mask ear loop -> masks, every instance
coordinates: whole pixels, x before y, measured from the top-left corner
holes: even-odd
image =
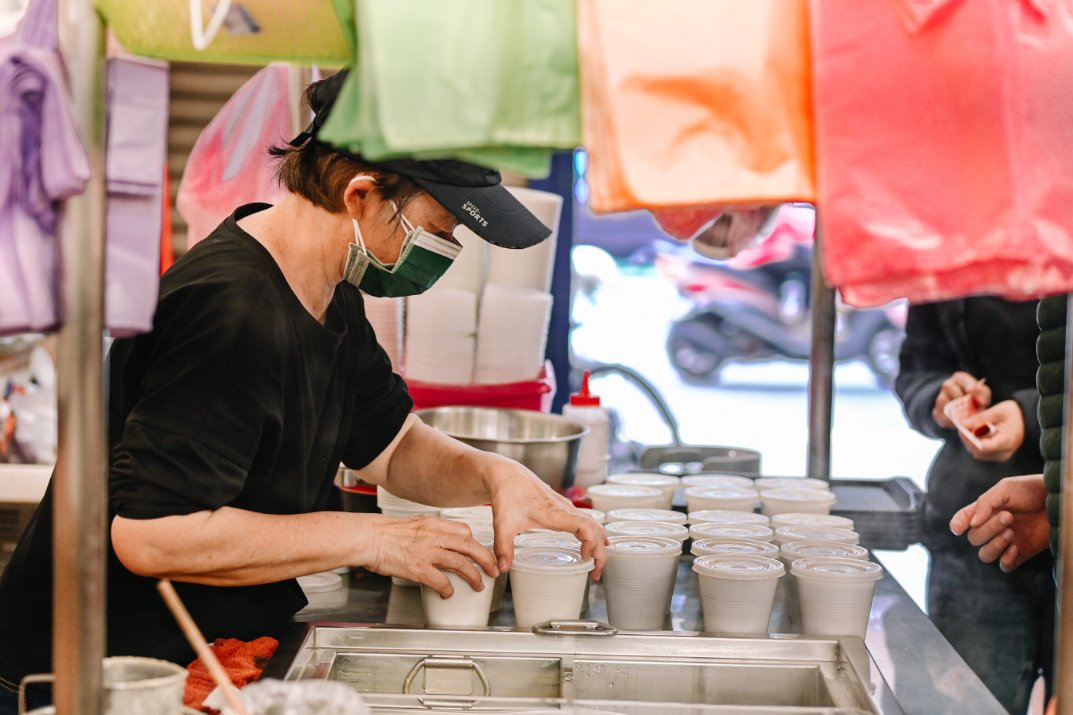
[[[352,218],[352,222],[355,236],[355,242],[364,255],[368,255],[368,252],[366,248],[358,221],[354,218]],[[348,187],[357,181],[366,179],[377,183],[374,177],[367,175],[357,175],[348,182]]]

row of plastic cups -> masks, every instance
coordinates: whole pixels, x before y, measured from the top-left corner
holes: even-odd
[[[608,614],[608,623],[622,630],[658,630],[662,628],[670,605],[682,550],[680,541],[659,537],[624,535],[610,537],[607,552],[607,562],[602,579]]]
[[[758,524],[697,523],[689,527],[689,535],[694,541],[707,539],[742,540],[765,542],[773,542],[778,546],[793,541],[818,541],[854,545],[858,544],[860,539],[859,534],[853,530],[818,526],[783,526],[775,529]]]

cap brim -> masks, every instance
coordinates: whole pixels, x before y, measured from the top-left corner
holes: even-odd
[[[536,245],[549,237],[552,231],[539,220],[501,184],[490,186],[456,186],[413,177],[416,183],[473,232],[490,243],[504,248],[521,249]]]

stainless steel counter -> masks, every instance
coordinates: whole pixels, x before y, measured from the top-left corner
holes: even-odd
[[[867,636],[865,642],[881,677],[907,715],[1004,715],[1005,711],[894,579],[887,574],[878,584]],[[296,616],[267,672],[266,677],[282,677],[298,651],[311,622],[424,625],[420,589],[394,586],[389,579],[359,570],[350,574],[345,606],[306,609]],[[664,628],[676,631],[699,631],[704,628],[696,581],[688,556],[680,568],[671,611]],[[790,621],[781,584],[769,630],[773,633],[798,633],[800,628]],[[601,586],[595,583],[590,590],[585,618],[606,621],[606,611]],[[513,613],[508,592],[499,613],[494,614],[490,626],[513,626]]]

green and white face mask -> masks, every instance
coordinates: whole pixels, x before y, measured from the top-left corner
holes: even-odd
[[[461,251],[461,246],[455,242],[428,232],[415,225],[402,215],[402,223],[407,232],[399,257],[392,265],[384,264],[368,251],[364,243],[358,222],[352,219],[356,241],[348,245],[348,253],[344,269],[344,280],[357,287],[368,295],[379,297],[400,297],[418,295],[429,289],[449,268]]]

